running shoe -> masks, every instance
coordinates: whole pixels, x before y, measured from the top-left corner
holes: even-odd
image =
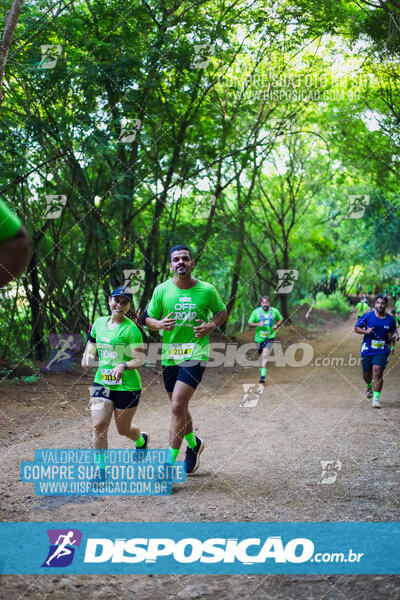
[[[145,439],[145,444],[139,448],[135,448],[138,450],[146,450],[148,449],[148,445],[150,440],[150,435],[146,432],[141,432],[142,437]]]
[[[264,376],[260,376],[259,383],[265,383],[266,381],[266,377]]]
[[[366,393],[365,392],[366,398],[368,398],[369,399],[373,397],[373,392],[372,388],[367,388]]]
[[[187,474],[192,474],[198,469],[200,462],[200,455],[203,450],[205,446],[204,442],[200,438],[196,436],[196,446],[193,448],[187,447],[185,461],[184,460],[185,470]]]
[[[375,408],[380,408],[382,407],[378,399],[373,399],[372,403],[372,407]]]

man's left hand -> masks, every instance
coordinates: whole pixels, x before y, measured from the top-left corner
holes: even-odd
[[[196,337],[198,338],[202,338],[206,336],[212,331],[215,329],[215,325],[212,323],[207,323],[200,319],[196,319],[196,322],[200,322],[201,324],[195,327],[194,328],[194,332]]]

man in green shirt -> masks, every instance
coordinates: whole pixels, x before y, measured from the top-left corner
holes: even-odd
[[[250,327],[256,327],[255,337],[255,341],[258,345],[258,352],[261,357],[260,377],[259,382],[265,383],[267,371],[267,359],[276,335],[276,330],[283,323],[283,318],[279,310],[270,306],[270,300],[268,296],[262,296],[261,301],[261,306],[254,309],[250,316],[248,323]]]
[[[6,204],[0,198],[0,287],[4,286],[22,273],[30,259],[32,252],[30,240],[25,228],[16,214],[10,210]]]
[[[399,324],[399,319],[400,321],[398,314],[396,313],[396,309],[392,308],[391,313],[395,320],[395,327],[396,329],[394,335],[391,340],[391,352],[394,353],[395,349],[395,342],[399,340],[398,328]]]
[[[367,296],[363,295],[361,299],[361,301],[356,304],[357,317],[359,318],[364,314],[370,310],[370,308],[367,302]]]
[[[90,329],[89,338],[82,360],[82,367],[87,368],[94,365],[96,350],[99,357],[98,365],[91,393],[91,414],[93,426],[93,444],[95,449],[107,449],[108,445],[107,435],[112,416],[114,415],[117,431],[135,442],[136,448],[147,449],[150,436],[131,423],[140,400],[141,390],[141,378],[135,367],[142,364],[142,359],[137,350],[143,347],[143,340],[141,332],[135,323],[125,315],[131,309],[132,295],[125,288],[121,287],[114,290],[109,298],[109,304],[111,315],[97,318]],[[101,474],[105,467],[105,453],[100,455],[99,464]]]
[[[226,308],[214,286],[192,277],[192,272],[195,265],[188,246],[179,245],[173,247],[170,252],[170,268],[173,273],[173,277],[155,288],[150,302],[143,316],[143,320],[149,329],[162,331],[163,342],[162,353],[163,377],[165,388],[171,401],[171,420],[169,444],[169,456],[172,465],[176,460],[184,437],[188,445],[186,452],[185,465],[186,473],[191,474],[197,470],[201,453],[204,448],[203,440],[194,435],[192,419],[188,408],[189,402],[202,378],[209,355],[209,334],[226,320],[227,316]]]

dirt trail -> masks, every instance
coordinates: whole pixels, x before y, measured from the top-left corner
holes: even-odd
[[[209,368],[191,404],[191,410],[197,430],[204,437],[206,444],[199,472],[184,484],[176,485],[172,497],[123,498],[35,497],[32,484],[19,482],[19,465],[21,460],[32,460],[36,448],[90,447],[90,423],[87,409],[88,387],[92,380],[78,370],[66,375],[47,375],[36,384],[9,384],[0,386],[0,418],[3,431],[1,485],[2,520],[8,521],[399,521],[399,471],[398,435],[400,418],[399,367],[400,346],[386,370],[381,410],[373,410],[364,395],[360,366],[346,366],[350,356],[358,358],[361,338],[352,332],[352,318],[324,332],[304,337],[304,329],[293,327],[282,332],[282,345],[300,341],[311,345],[314,353],[313,364],[301,367],[269,366],[267,384],[255,408],[240,407],[243,396],[242,384],[258,382],[258,368],[228,367]],[[2,595],[9,598],[138,598],[142,600],[178,598],[332,599],[400,598],[400,576],[94,576],[3,576]],[[143,398],[137,413],[137,424],[151,434],[151,447],[166,447],[169,416],[168,401],[162,385],[159,368],[143,370]],[[321,486],[321,460],[340,460],[342,467],[334,484]],[[110,447],[130,448],[129,440],[119,437],[113,424],[109,436]],[[328,357],[338,359],[327,366],[316,366]]]

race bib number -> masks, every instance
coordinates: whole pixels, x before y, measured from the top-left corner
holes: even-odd
[[[185,344],[170,344],[168,348],[167,357],[168,359],[172,359],[189,358],[192,356],[195,345],[194,343],[189,343]]]
[[[110,375],[112,369],[106,369],[102,368],[100,373],[101,379],[101,383],[108,386],[117,384],[116,378]]]
[[[260,333],[260,337],[264,338],[268,338],[270,334],[270,332],[268,331],[261,331]]]
[[[384,348],[385,343],[384,340],[372,340],[371,343],[371,348],[375,349],[379,349]]]

